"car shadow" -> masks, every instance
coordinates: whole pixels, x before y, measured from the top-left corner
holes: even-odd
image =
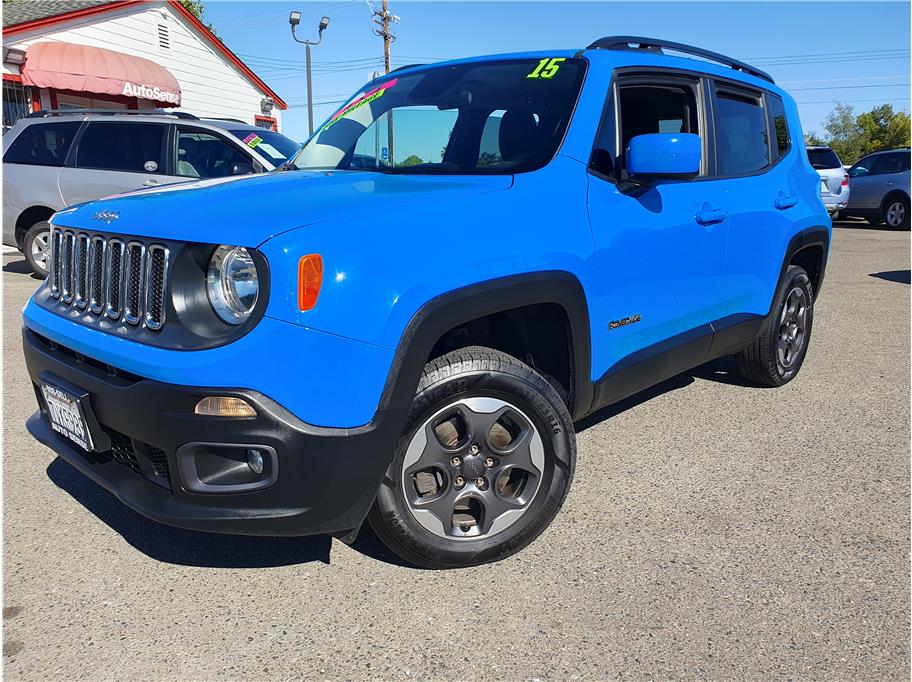
[[[701,379],[718,383],[751,388],[763,388],[744,379],[739,373],[733,356],[724,356],[671,378],[611,405],[602,408],[575,423],[575,431],[579,433],[615,416],[666,393],[681,389],[693,384],[695,379]]]
[[[314,562],[330,563],[331,538],[327,536],[280,538],[253,536],[224,535],[187,530],[163,525],[148,519],[126,506],[115,497],[57,457],[47,468],[46,473],[52,482],[70,495],[136,549],[155,560],[178,565],[212,568],[258,568],[275,567]]]
[[[882,232],[896,232],[897,230],[888,226],[884,223],[872,224],[868,223],[865,219],[857,218],[847,218],[833,221],[832,225],[834,229],[858,229]]]
[[[29,266],[26,260],[24,258],[20,260],[11,261],[2,266],[3,272],[8,272],[16,274],[29,274],[33,279],[40,280],[44,278],[34,273]]]
[[[869,276],[882,279],[888,281],[909,285],[910,283],[910,269],[904,270],[886,271],[874,273],[870,273]]]

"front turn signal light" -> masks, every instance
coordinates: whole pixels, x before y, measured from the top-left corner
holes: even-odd
[[[323,273],[323,266],[322,257],[318,254],[309,254],[300,258],[298,270],[298,306],[301,311],[311,310],[316,304],[321,288]]]
[[[229,396],[209,396],[200,400],[196,405],[194,410],[195,414],[209,416],[234,417],[255,417],[256,413],[253,407],[248,403],[242,399]]]

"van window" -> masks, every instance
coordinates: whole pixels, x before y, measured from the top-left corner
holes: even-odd
[[[13,163],[62,167],[70,147],[82,122],[76,121],[35,124],[25,127],[8,149],[2,160],[6,163]]]
[[[164,124],[97,121],[89,123],[78,145],[76,167],[84,168],[145,173],[164,174],[163,151],[166,128]]]
[[[761,170],[769,165],[769,151],[767,122],[760,97],[749,94],[719,90],[716,96],[717,157],[720,163],[719,174],[729,176],[748,174]]]
[[[774,138],[772,147],[773,155],[773,160],[783,157],[788,151],[790,147],[790,135],[786,117],[782,100],[776,95],[768,94],[769,110],[769,124],[770,128],[773,132]]]

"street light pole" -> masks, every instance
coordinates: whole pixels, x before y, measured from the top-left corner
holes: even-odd
[[[318,26],[318,39],[314,41],[299,39],[296,34],[296,27],[300,24],[301,14],[299,11],[291,11],[289,18],[292,35],[295,41],[304,44],[306,48],[306,80],[308,107],[308,113],[309,135],[313,135],[313,109],[312,88],[311,65],[311,46],[315,46],[320,44],[322,40],[324,30],[328,27],[331,18],[323,16]]]

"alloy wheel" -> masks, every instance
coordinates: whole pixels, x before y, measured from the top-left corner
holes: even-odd
[[[532,420],[517,407],[501,399],[488,397],[473,397],[459,400],[436,412],[417,429],[406,451],[402,468],[402,490],[409,510],[418,523],[437,536],[455,540],[474,540],[491,536],[501,532],[516,522],[529,508],[540,488],[545,462],[543,440]]]
[[[903,222],[905,218],[905,205],[900,201],[893,201],[888,207],[886,213],[886,222],[891,227],[899,227]]]
[[[780,317],[779,332],[777,347],[779,364],[786,372],[793,367],[804,346],[807,334],[808,304],[806,292],[800,287],[794,287],[788,295]]]
[[[39,266],[42,270],[46,272],[48,267],[48,261],[50,253],[50,230],[45,230],[36,234],[32,240],[30,250],[32,258],[35,264]]]

